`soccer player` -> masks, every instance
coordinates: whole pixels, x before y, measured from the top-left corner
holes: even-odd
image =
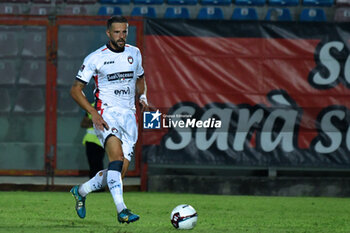
[[[84,218],[86,214],[85,203],[86,196],[91,192],[102,188],[107,184],[117,209],[118,215],[118,221],[121,223],[130,223],[138,220],[139,216],[131,212],[126,206],[123,200],[123,188],[122,179],[125,175],[134,152],[134,146],[137,140],[138,133],[137,126],[135,102],[135,96],[138,94],[142,112],[148,105],[146,95],[146,86],[140,50],[136,47],[126,44],[126,40],[128,31],[128,23],[126,18],[121,16],[114,16],[107,20],[107,28],[106,33],[109,39],[108,43],[90,54],[86,57],[77,75],[70,92],[73,99],[87,112],[91,115],[95,131],[108,156],[109,162],[108,169],[100,171],[91,179],[81,185],[74,186],[71,191],[76,200],[76,212],[80,218]],[[83,89],[92,77],[94,78],[96,87],[94,92],[95,96],[95,108],[92,107],[82,92]]]

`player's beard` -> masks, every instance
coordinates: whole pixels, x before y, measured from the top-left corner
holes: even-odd
[[[117,51],[123,51],[125,46],[125,41],[124,39],[120,39],[116,41],[112,40],[110,40],[110,42]],[[119,47],[118,42],[124,42],[122,46],[120,46]]]

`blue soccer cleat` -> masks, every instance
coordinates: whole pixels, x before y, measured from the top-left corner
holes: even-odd
[[[133,214],[129,209],[125,209],[121,211],[118,215],[118,221],[121,223],[126,223],[130,224],[128,223],[136,221],[139,219],[139,216],[135,214]]]
[[[85,218],[86,212],[85,204],[85,200],[86,198],[81,196],[79,193],[79,185],[75,185],[70,191],[74,197],[76,201],[76,205],[75,208],[77,213],[80,218]]]

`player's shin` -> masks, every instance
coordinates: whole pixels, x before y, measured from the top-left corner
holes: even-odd
[[[95,176],[88,181],[79,186],[79,191],[80,195],[84,197],[91,192],[96,191],[102,189],[106,186],[107,182],[107,169],[106,169],[99,171]]]
[[[112,196],[118,212],[119,214],[123,209],[127,208],[126,207],[123,200],[123,186],[122,182],[121,173],[123,165],[123,161],[116,160],[118,161],[113,161],[109,163],[107,175],[107,182],[110,192]]]

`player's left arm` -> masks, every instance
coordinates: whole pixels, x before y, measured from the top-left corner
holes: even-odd
[[[146,81],[144,75],[143,75],[137,79],[136,82],[136,88],[138,99],[139,97],[139,102],[141,106],[141,111],[144,111],[148,109],[147,92],[147,88]]]

